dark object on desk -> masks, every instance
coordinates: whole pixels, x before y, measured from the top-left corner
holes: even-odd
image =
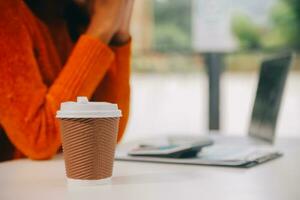
[[[181,136],[170,136],[168,137],[167,137],[166,141],[162,141],[156,142],[152,144],[141,144],[136,148],[135,148],[127,153],[131,156],[155,157],[168,158],[189,158],[196,157],[198,153],[199,152],[200,152],[202,148],[213,144],[212,140],[206,137],[188,137],[184,136],[180,137]]]

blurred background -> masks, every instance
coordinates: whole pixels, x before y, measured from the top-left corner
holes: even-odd
[[[297,52],[300,48],[300,0],[209,0],[136,0],[134,11],[132,29],[134,44],[133,48],[131,110],[129,122],[124,141],[152,136],[163,135],[172,133],[191,134],[204,134],[209,130],[208,121],[208,75],[204,57],[209,52],[222,53],[223,63],[222,72],[220,78],[220,130],[228,134],[243,134],[247,133],[252,108],[257,85],[259,65],[264,58],[277,53],[288,50],[293,50]],[[297,54],[296,59],[288,78],[277,125],[277,133],[279,137],[300,136],[300,58]]]

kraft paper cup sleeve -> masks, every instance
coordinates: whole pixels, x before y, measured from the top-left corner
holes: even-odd
[[[97,180],[111,177],[113,165],[115,149],[116,146],[119,118],[102,118],[98,119],[62,119],[60,120],[62,131],[63,148],[67,177],[72,179],[89,180]]]

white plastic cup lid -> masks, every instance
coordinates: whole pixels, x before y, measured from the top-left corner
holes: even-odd
[[[118,109],[118,105],[106,102],[89,102],[87,98],[88,97],[84,97],[80,96],[81,97],[77,97],[77,102],[71,102],[73,101],[65,102],[61,103],[61,106],[59,111],[57,111],[56,117],[59,118],[102,118],[117,117],[122,117],[121,110]]]

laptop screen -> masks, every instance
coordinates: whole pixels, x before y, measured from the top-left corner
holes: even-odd
[[[269,142],[273,142],[275,137],[275,130],[282,97],[285,84],[287,77],[288,72],[290,67],[291,55],[286,55],[263,61],[261,66],[258,85],[256,93],[256,96],[252,112],[252,115],[249,130],[249,135],[265,140]]]

